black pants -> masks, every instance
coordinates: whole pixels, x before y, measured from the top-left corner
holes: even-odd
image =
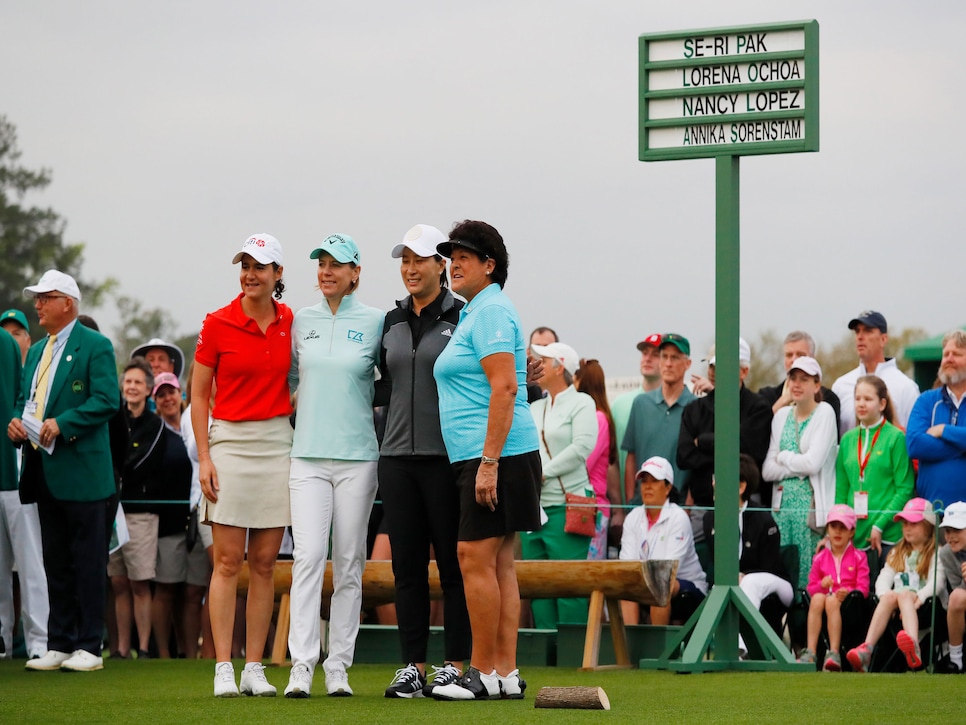
[[[39,454],[32,450],[27,457],[36,456],[34,472],[38,477],[38,510],[49,598],[48,649],[69,653],[81,649],[100,657],[104,624],[106,588],[105,581],[108,555],[105,537],[107,499],[78,502],[55,499],[50,493],[40,467]]]
[[[435,554],[444,596],[444,656],[447,662],[467,660],[471,652],[471,634],[461,574],[457,557],[457,536],[459,520],[459,496],[451,466],[445,457],[381,457],[378,466],[378,476],[392,551],[392,563],[395,580],[396,607],[403,662],[426,662],[429,633],[430,600],[428,578],[429,551],[431,544]]]

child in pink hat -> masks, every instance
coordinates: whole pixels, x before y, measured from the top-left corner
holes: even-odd
[[[936,522],[936,515],[931,503],[923,498],[913,498],[907,502],[902,511],[895,515],[894,520],[902,522],[902,540],[891,549],[875,584],[875,592],[879,599],[864,643],[848,652],[846,657],[856,672],[868,672],[874,646],[885,632],[894,611],[898,609],[903,627],[896,637],[897,646],[904,655],[911,670],[923,666],[918,638],[919,628],[918,608],[934,593],[937,573],[937,560],[934,533]]]
[[[843,504],[836,504],[828,511],[826,531],[828,545],[814,557],[807,587],[811,599],[808,616],[807,648],[799,658],[799,662],[814,662],[824,614],[827,624],[829,647],[823,667],[824,671],[840,671],[842,667],[840,651],[843,626],[843,606],[851,592],[857,592],[863,599],[869,595],[870,575],[867,556],[852,545],[856,527],[856,514],[850,506]]]

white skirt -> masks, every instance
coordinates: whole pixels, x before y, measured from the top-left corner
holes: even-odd
[[[269,420],[236,422],[214,419],[209,429],[209,451],[219,482],[218,501],[214,503],[202,497],[200,521],[208,524],[215,523],[245,528],[263,529],[285,527],[291,524],[289,493],[290,458],[293,432],[288,416],[280,416]]]

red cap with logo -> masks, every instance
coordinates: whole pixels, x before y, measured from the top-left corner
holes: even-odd
[[[642,350],[646,347],[652,347],[657,348],[660,346],[662,338],[661,334],[654,333],[654,334],[649,335],[643,340],[637,344],[637,349]]]

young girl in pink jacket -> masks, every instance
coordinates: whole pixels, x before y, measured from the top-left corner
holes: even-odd
[[[807,587],[811,599],[807,623],[807,648],[799,658],[799,662],[814,662],[824,614],[827,624],[829,647],[823,667],[824,671],[840,671],[842,666],[840,651],[843,624],[842,606],[850,592],[857,591],[864,597],[868,596],[870,584],[870,573],[866,554],[853,546],[857,516],[849,505],[837,504],[830,509],[827,519],[827,531],[828,545],[814,557]]]

